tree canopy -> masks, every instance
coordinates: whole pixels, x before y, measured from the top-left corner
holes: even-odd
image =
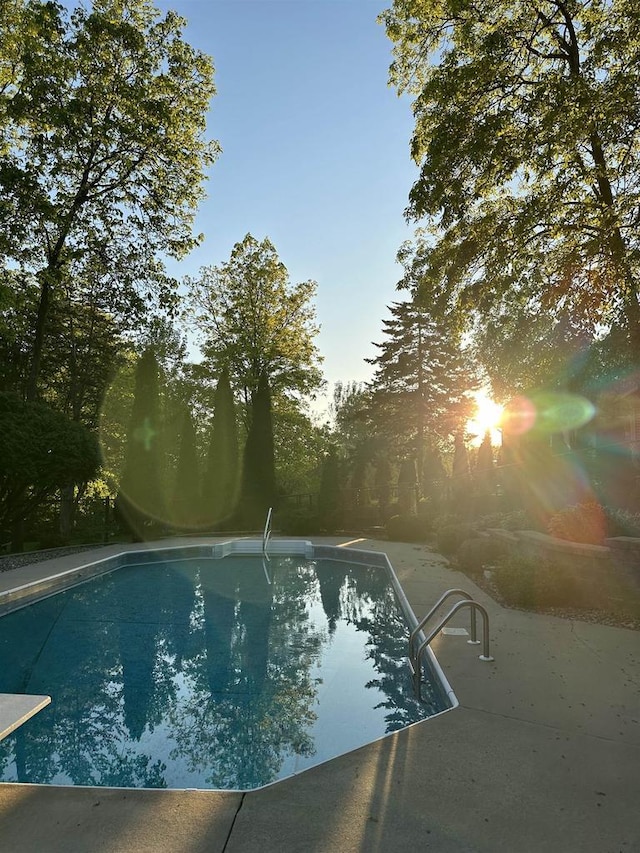
[[[476,369],[470,356],[462,347],[461,334],[451,316],[439,315],[431,309],[425,308],[416,299],[392,304],[389,308],[391,319],[383,320],[384,342],[375,345],[380,352],[375,358],[366,360],[377,368],[371,381],[373,419],[379,430],[400,440],[408,440],[420,456],[426,434],[447,435],[455,433],[470,415],[471,403],[469,394],[477,385]]]
[[[71,12],[56,2],[15,0],[2,5],[2,17],[13,26],[0,29],[0,187],[0,259],[36,276],[40,298],[35,320],[27,396],[35,397],[50,306],[63,282],[73,282],[77,269],[87,263],[100,264],[120,291],[158,296],[166,306],[172,298],[172,285],[158,259],[161,252],[179,258],[198,242],[191,229],[198,201],[202,198],[204,171],[215,159],[218,143],[205,141],[205,114],[214,91],[211,59],[187,44],[181,36],[185,21],[171,11],[162,17],[148,0],[95,0],[89,10],[80,4]]]
[[[315,321],[315,309],[311,303],[316,291],[316,282],[308,281],[292,285],[285,265],[280,261],[275,248],[267,237],[259,243],[250,233],[234,245],[229,261],[219,266],[203,267],[198,278],[188,280],[196,321],[202,333],[204,357],[212,366],[215,373],[227,368],[232,386],[248,407],[263,371],[268,375],[271,391],[274,397],[282,393],[291,396],[307,394],[317,390],[323,382],[319,367],[321,360],[313,340],[318,331]]]
[[[89,481],[97,472],[100,462],[98,444],[94,437],[83,427],[42,403],[28,403],[11,394],[0,393],[0,433],[2,437],[0,444],[0,528],[19,530],[14,536],[20,537],[22,524],[31,518],[55,490]]]
[[[412,95],[415,123],[410,150],[421,171],[411,191],[407,216],[428,221],[416,245],[412,274],[431,297],[448,300],[469,317],[492,322],[494,344],[506,330],[505,347],[531,340],[552,347],[555,326],[571,331],[577,342],[595,338],[606,328],[621,329],[636,353],[640,351],[640,308],[637,297],[640,272],[639,188],[640,68],[640,6],[632,0],[500,0],[482,5],[470,0],[397,0],[381,17],[395,46],[390,78],[399,91]],[[551,318],[544,333],[527,319],[541,314]]]

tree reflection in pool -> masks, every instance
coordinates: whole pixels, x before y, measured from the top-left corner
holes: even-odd
[[[327,560],[309,561],[298,557],[272,558],[267,581],[260,557],[230,557],[219,560],[202,559],[129,566],[0,618],[0,651],[4,663],[0,677],[0,692],[50,694],[52,704],[0,744],[0,780],[17,782],[156,788],[201,788],[248,790],[281,779],[448,708],[439,683],[425,686],[421,703],[414,697],[406,656],[408,628],[385,569]]]

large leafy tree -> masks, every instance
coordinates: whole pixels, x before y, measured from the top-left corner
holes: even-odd
[[[336,382],[333,391],[333,399],[330,409],[334,423],[332,442],[338,449],[338,456],[345,463],[341,472],[351,488],[351,496],[355,497],[357,490],[365,490],[371,485],[369,475],[376,456],[387,448],[388,436],[383,436],[375,419],[372,407],[372,394],[365,384],[353,381],[346,383]]]
[[[285,265],[280,261],[275,248],[268,238],[260,242],[248,233],[242,241],[235,244],[228,262],[217,266],[201,268],[199,277],[187,281],[196,321],[202,333],[204,357],[217,374],[223,367],[228,370],[231,384],[248,408],[257,389],[261,374],[266,371],[274,398],[282,394],[295,398],[314,392],[322,383],[319,354],[313,340],[318,331],[315,321],[315,309],[311,303],[316,291],[316,282],[308,281],[292,285]]]
[[[25,402],[15,395],[0,393],[0,433],[2,437],[0,444],[0,529],[10,531],[13,549],[21,549],[25,526],[57,490],[86,482],[96,475],[100,460],[97,441],[84,427],[42,403]]]
[[[327,446],[327,430],[315,422],[296,402],[282,396],[272,399],[275,463],[278,486],[284,495],[290,495],[306,493],[317,493],[320,481],[320,462]]]
[[[2,5],[2,23],[13,24],[9,32],[0,27],[3,52],[0,62],[0,250],[5,262],[31,272],[38,284],[38,303],[33,330],[27,397],[36,396],[50,307],[63,283],[88,256],[116,274],[118,289],[156,296],[166,305],[172,300],[172,285],[157,258],[161,252],[178,258],[198,242],[190,230],[197,205],[203,194],[204,169],[214,161],[218,145],[204,140],[206,110],[214,92],[212,61],[182,40],[184,20],[171,11],[162,17],[148,0],[96,0],[90,9],[80,5],[71,12],[56,2],[16,0]]]
[[[410,150],[421,171],[411,191],[407,216],[429,220],[414,257],[414,270],[427,294],[452,301],[468,315],[491,321],[494,344],[506,330],[506,346],[520,353],[523,341],[553,348],[555,326],[572,327],[579,341],[594,337],[601,328],[617,327],[637,354],[640,350],[640,308],[637,295],[640,272],[639,190],[640,64],[640,5],[630,0],[508,0],[479,4],[473,0],[398,0],[381,16],[395,49],[390,81],[414,98],[415,129]],[[550,316],[545,330],[527,320],[541,314]]]

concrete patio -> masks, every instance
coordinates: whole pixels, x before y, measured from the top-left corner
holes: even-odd
[[[360,539],[352,547],[387,552],[417,617],[425,613],[445,589],[462,586],[487,607],[491,620],[492,664],[478,661],[479,650],[461,636],[439,635],[432,647],[459,700],[460,707],[264,789],[244,794],[199,791],[129,790],[0,784],[0,853],[73,853],[80,850],[95,853],[218,853],[336,852],[391,853],[403,850],[429,850],[438,853],[526,853],[634,853],[640,849],[640,634],[634,631],[504,609],[427,547]],[[0,573],[0,590],[124,549],[111,545],[97,554],[87,553]],[[467,625],[468,615],[459,614],[451,625]],[[332,538],[313,541],[342,545],[348,540]]]

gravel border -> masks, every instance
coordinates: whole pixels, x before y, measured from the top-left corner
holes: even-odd
[[[10,554],[0,558],[0,573],[52,559],[78,553],[89,550],[93,550],[102,546],[98,543],[88,545],[70,546],[38,551]]]

